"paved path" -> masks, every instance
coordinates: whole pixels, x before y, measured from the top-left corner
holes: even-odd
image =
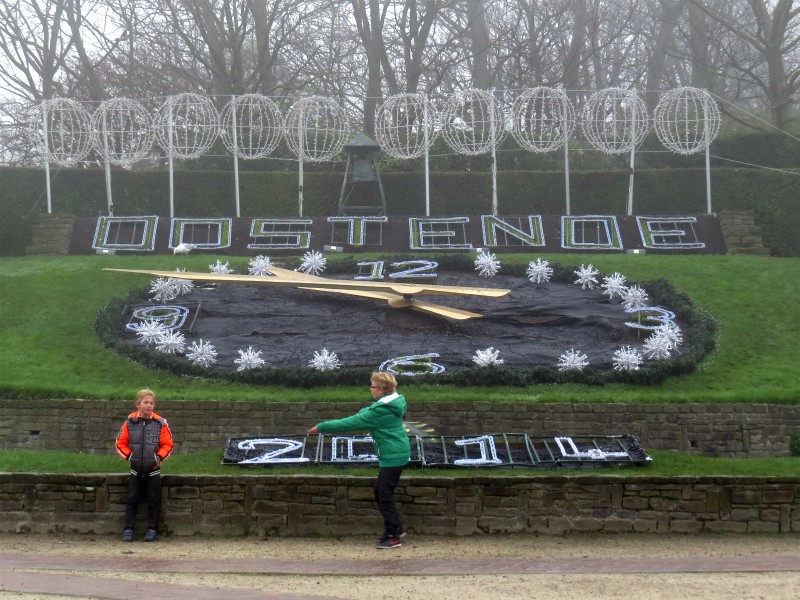
[[[800,596],[800,534],[667,535],[663,534],[578,534],[567,536],[543,536],[512,534],[463,537],[417,535],[412,532],[398,550],[375,550],[373,536],[324,536],[312,538],[228,538],[167,536],[155,543],[122,543],[117,535],[39,534],[0,534],[0,600],[94,600],[101,599],[254,600],[258,599],[375,600],[550,600],[557,598],[596,600],[687,598],[694,600],[798,600]]]
[[[236,588],[225,591],[218,586],[185,585],[145,581],[136,582],[135,586],[127,585],[120,579],[97,574],[124,572],[275,575],[398,576],[420,576],[573,574],[741,573],[800,572],[800,558],[791,555],[747,556],[699,556],[640,558],[520,558],[425,560],[398,558],[391,560],[285,560],[245,558],[212,560],[208,559],[153,559],[141,557],[56,556],[47,554],[16,554],[0,553],[0,592],[9,592],[126,600],[165,598],[177,600],[207,600],[234,596],[238,600],[274,599],[297,600],[306,598],[335,600],[337,596],[274,592]]]

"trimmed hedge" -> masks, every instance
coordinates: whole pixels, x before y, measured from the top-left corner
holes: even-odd
[[[800,175],[752,169],[725,168],[712,170],[712,206],[715,211],[753,209],[765,243],[775,256],[800,256]],[[22,255],[39,212],[44,210],[44,177],[42,169],[5,169],[0,169],[0,255]],[[634,194],[634,214],[696,214],[706,212],[705,169],[661,169],[636,171]],[[502,171],[498,173],[498,202],[501,214],[565,214],[565,177],[561,171]],[[226,217],[235,215],[233,174],[227,171],[175,171],[175,214],[184,217]],[[432,215],[470,215],[491,213],[492,187],[490,172],[434,172],[430,173]],[[297,216],[298,180],[296,172],[240,172],[240,204],[242,217],[268,217]],[[627,170],[573,172],[570,177],[571,214],[626,214],[629,176]],[[112,172],[114,211],[118,215],[169,215],[168,173],[164,171],[119,171]],[[104,173],[101,169],[57,171],[52,183],[53,210],[82,218],[107,214]],[[425,214],[423,172],[389,172],[382,175],[389,214],[402,216]],[[332,172],[311,172],[304,176],[304,214],[308,216],[328,216],[337,214],[343,174]]]
[[[503,366],[455,368],[440,374],[401,378],[404,384],[419,384],[426,383],[485,386],[522,386],[545,383],[577,383],[593,385],[621,382],[641,385],[658,383],[666,378],[693,372],[697,364],[716,348],[720,323],[709,314],[698,309],[686,294],[676,292],[668,281],[661,279],[638,284],[646,290],[655,305],[667,307],[689,326],[683,337],[688,350],[669,359],[645,362],[639,370],[630,372],[587,368],[582,371],[560,371],[555,367],[539,366],[529,369],[516,369]],[[159,352],[148,347],[124,342],[121,337],[120,317],[125,306],[149,300],[147,288],[141,288],[131,293],[128,298],[114,300],[101,311],[95,323],[95,329],[101,344],[149,368],[166,370],[180,376],[222,379],[254,385],[280,385],[305,388],[327,385],[357,385],[370,375],[370,369],[350,368],[322,372],[306,367],[291,369],[257,368],[244,371],[214,371],[194,365],[185,358]],[[442,255],[435,257],[442,271],[474,271],[474,263],[465,255]],[[351,273],[358,269],[353,259],[329,262],[328,274]],[[551,281],[574,282],[575,268],[555,264]],[[525,278],[527,265],[504,266],[504,274]]]

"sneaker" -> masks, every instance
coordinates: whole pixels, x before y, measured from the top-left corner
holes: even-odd
[[[398,548],[402,546],[402,543],[399,537],[395,537],[386,535],[376,544],[376,548],[381,549],[387,549]]]
[[[398,538],[402,538],[406,536],[407,530],[403,527],[399,534],[395,535],[391,534],[386,531],[382,534],[378,541],[378,543],[384,542],[387,538],[395,537]]]
[[[122,537],[122,541],[125,542],[131,542],[133,541],[134,531],[131,529],[125,529],[123,532]]]
[[[144,537],[144,541],[147,542],[152,542],[156,540],[157,538],[157,531],[153,529],[148,529]]]

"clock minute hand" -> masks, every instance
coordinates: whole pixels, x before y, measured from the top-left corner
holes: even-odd
[[[390,283],[367,281],[336,280],[318,277],[312,280],[298,277],[296,273],[291,277],[239,275],[234,274],[200,273],[177,271],[122,269],[107,268],[103,270],[144,274],[155,276],[202,281],[237,283],[264,285],[283,285],[291,287],[299,287],[313,282],[313,286],[335,289],[357,289],[387,291],[394,292],[405,297],[410,297],[416,294],[467,295],[485,297],[501,297],[508,294],[511,290],[496,288],[483,288],[456,286]]]

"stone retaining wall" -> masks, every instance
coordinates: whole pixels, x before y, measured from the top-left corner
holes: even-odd
[[[599,476],[565,476],[429,477],[406,471],[396,492],[409,531],[420,534],[463,535],[515,532],[554,534],[590,531],[684,533],[709,532],[800,532],[800,478],[691,477],[687,478]],[[372,477],[285,475],[204,476],[164,475],[163,532],[179,536],[199,534],[215,536],[292,536],[378,534],[383,526],[373,503]],[[54,474],[0,473],[0,532],[120,534],[122,526],[128,476],[120,474]]]
[[[488,433],[527,433],[533,436],[568,435],[574,436],[633,434],[645,449],[665,449],[706,456],[745,457],[789,456],[792,437],[800,434],[800,405],[752,404],[529,404],[474,402],[452,403],[414,402],[412,392],[408,420],[427,423],[438,435],[468,435]],[[364,405],[356,403],[284,403],[185,401],[159,401],[157,411],[167,417],[177,442],[176,451],[184,453],[213,448],[222,448],[229,437],[267,436],[304,433],[310,426],[322,420],[353,414]],[[78,400],[18,400],[0,399],[0,449],[67,450],[96,454],[112,452],[116,433],[132,407],[132,401]]]

